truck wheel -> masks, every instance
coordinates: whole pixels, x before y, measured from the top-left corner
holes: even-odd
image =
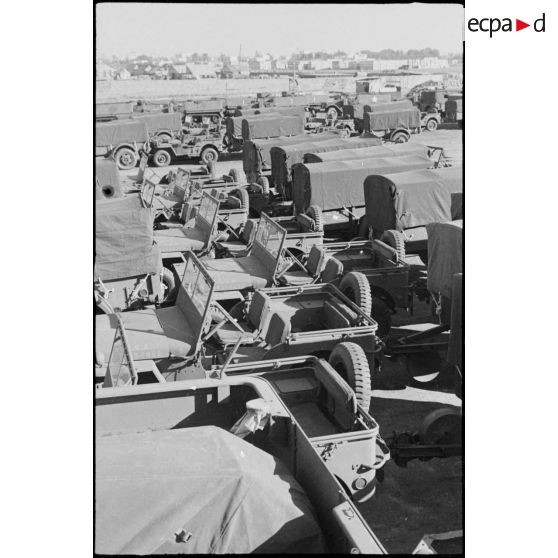
[[[171,156],[169,152],[163,149],[159,149],[154,153],[153,158],[153,164],[157,167],[162,167],[170,165],[171,161]]]
[[[173,299],[176,294],[176,285],[173,273],[170,269],[163,267],[161,274],[161,280],[163,287],[163,302],[169,301]]]
[[[311,205],[308,209],[306,213],[310,218],[314,220],[314,232],[323,232],[324,228],[323,221],[323,216],[322,211],[320,207],[316,205]]]
[[[436,119],[434,118],[430,118],[426,123],[426,129],[431,132],[436,130],[438,126],[438,123]]]
[[[380,240],[389,246],[396,250],[398,257],[399,261],[403,261],[406,255],[405,250],[405,241],[402,233],[396,230],[385,230],[381,236]]]
[[[395,143],[404,143],[409,141],[409,136],[406,132],[398,131],[400,132],[396,132],[391,135],[390,140]]]
[[[371,316],[372,306],[372,298],[370,285],[366,276],[360,272],[348,272],[342,279],[339,285],[339,290],[359,307],[367,316]]]
[[[237,169],[232,169],[229,171],[229,175],[236,184],[240,185],[244,185],[246,182],[246,178],[243,172]]]
[[[123,170],[127,170],[131,169],[135,167],[137,163],[137,155],[133,149],[126,147],[122,147],[116,152],[115,156],[115,160],[119,169]]]
[[[391,308],[381,299],[373,296],[372,303],[371,317],[377,322],[378,326],[376,334],[380,337],[385,337],[389,332],[391,328],[392,317]]]
[[[326,115],[328,116],[326,117],[332,120],[336,120],[339,116],[339,113],[337,109],[333,107],[330,107],[327,111]]]
[[[262,194],[267,195],[270,193],[270,188],[269,181],[267,177],[262,176],[257,179],[256,183],[260,185],[262,188]]]
[[[349,385],[355,393],[357,401],[367,412],[370,406],[371,390],[371,373],[366,355],[362,347],[355,343],[351,342],[342,342],[335,346],[329,358],[329,363]]]
[[[216,149],[212,147],[207,147],[202,150],[200,157],[200,161],[204,164],[208,164],[211,162],[216,162],[218,159],[218,153]]]

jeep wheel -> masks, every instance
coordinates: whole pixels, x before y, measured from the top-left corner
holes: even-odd
[[[352,342],[342,342],[335,346],[329,358],[329,363],[336,371],[349,385],[355,393],[357,401],[367,412],[369,408],[371,396],[371,373],[366,355],[362,347]]]
[[[432,132],[436,130],[438,126],[438,123],[436,119],[434,118],[429,118],[431,119],[427,120],[426,127],[427,130]]]
[[[381,299],[373,296],[372,303],[371,317],[377,322],[378,326],[376,334],[380,337],[385,337],[389,332],[391,328],[392,314],[390,307]]]
[[[339,113],[337,109],[333,107],[331,107],[327,110],[326,117],[334,121],[339,117]]]
[[[163,302],[169,301],[173,299],[176,293],[176,285],[174,276],[171,270],[167,268],[163,267],[161,274],[161,281],[163,289]]]
[[[323,216],[322,211],[320,207],[316,205],[311,205],[308,209],[306,213],[314,222],[314,232],[323,232],[324,228],[323,221]]]
[[[372,296],[369,281],[363,273],[359,272],[348,272],[342,279],[339,285],[339,290],[352,301],[368,316],[370,316],[372,309]]]
[[[201,163],[205,164],[209,164],[211,162],[216,162],[218,159],[218,153],[216,149],[212,147],[207,147],[203,149],[201,153],[200,158]]]
[[[162,167],[170,165],[171,161],[171,156],[169,152],[163,149],[160,149],[155,152],[152,159],[153,163],[156,167]]]
[[[409,136],[406,132],[398,131],[400,132],[396,132],[391,135],[390,140],[395,143],[404,143],[409,141]]]
[[[380,240],[389,246],[393,248],[397,252],[398,260],[403,261],[406,255],[405,248],[405,241],[402,233],[396,230],[385,230],[381,236]]]
[[[137,163],[137,154],[130,148],[126,147],[122,147],[116,152],[115,156],[115,160],[119,169],[122,170],[128,170],[134,168]]]
[[[419,430],[419,437],[422,443],[426,445],[451,444],[459,444],[462,439],[462,415],[458,409],[445,407],[436,410],[428,414],[423,421]]]
[[[263,176],[261,176],[257,179],[256,183],[260,185],[262,190],[262,194],[267,195],[270,193],[270,187],[268,178]]]

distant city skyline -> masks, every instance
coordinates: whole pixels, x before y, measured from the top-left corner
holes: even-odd
[[[379,51],[384,49],[403,50],[430,48],[439,50],[441,54],[462,52],[464,9],[458,4],[205,4],[101,3],[97,5],[97,55],[101,57],[124,57],[133,54],[170,58],[179,54],[206,53],[213,57],[222,54],[237,57],[242,47],[242,56],[251,57],[256,52],[276,57],[289,55],[298,51],[355,52],[363,50]],[[346,32],[354,27],[355,32]]]

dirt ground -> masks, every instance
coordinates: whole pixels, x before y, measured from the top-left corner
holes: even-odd
[[[433,534],[461,529],[463,521],[463,465],[461,456],[427,461],[412,460],[405,468],[398,466],[391,460],[384,467],[384,480],[378,484],[377,492],[370,501],[358,507],[389,553],[411,553],[425,534]],[[423,362],[420,369],[409,364],[404,358],[385,362],[379,380],[388,378],[389,390],[383,381],[376,382],[370,409],[370,413],[379,425],[381,435],[385,438],[396,432],[413,432],[418,430],[422,420],[429,412],[443,406],[459,407],[462,403],[452,392],[454,378],[443,373],[425,383],[417,381],[412,375],[419,372],[423,380],[428,378],[427,374],[440,372],[440,362],[436,360]],[[412,137],[412,142],[443,147],[447,155],[457,164],[462,161],[462,131],[456,127],[446,125],[441,129]],[[394,316],[394,327],[403,323],[434,323],[429,306],[423,303],[418,303],[413,317],[400,313]],[[241,153],[223,157],[216,165],[217,174],[228,173],[231,168],[242,169]],[[132,180],[136,177],[137,170],[121,172],[122,178]],[[169,168],[152,169],[156,177],[162,177],[168,172]],[[180,161],[180,166],[187,167],[198,162]]]

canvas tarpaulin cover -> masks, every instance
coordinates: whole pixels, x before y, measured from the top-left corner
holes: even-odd
[[[274,137],[298,135],[304,133],[304,126],[305,120],[302,116],[267,115],[263,117],[256,117],[253,119],[243,119],[242,126],[242,137],[244,140]]]
[[[143,206],[139,195],[130,194],[122,198],[100,201],[96,201],[96,217],[95,232],[96,236],[95,253],[94,279],[111,280],[161,272],[161,257],[158,249],[153,243],[153,217],[151,209]]]
[[[212,112],[216,113],[221,111],[224,107],[224,102],[221,98],[217,100],[186,101],[183,103],[183,108],[186,113]]]
[[[175,554],[322,553],[327,551],[322,534],[307,496],[282,462],[229,432],[213,426],[96,437],[96,507],[95,552],[102,554]],[[183,538],[174,534],[184,532]]]
[[[366,112],[384,112],[394,110],[400,110],[412,108],[412,104],[410,100],[404,100],[385,102],[378,102],[378,96],[374,94],[364,94],[357,97],[353,104],[345,105],[343,108],[343,112],[347,117],[352,118],[363,119]]]
[[[455,202],[456,198],[461,200],[463,187],[462,168],[443,168],[400,173],[396,174],[387,173],[383,175],[376,173],[367,177],[364,183],[364,193],[367,219],[370,226],[377,231],[392,229],[402,230],[426,225],[433,222],[443,222],[462,218],[462,213]]]
[[[145,143],[149,138],[147,124],[140,120],[130,120],[119,120],[103,123],[96,123],[95,143],[96,147],[100,147],[112,145],[117,145],[123,143]]]
[[[428,290],[434,293],[438,293],[447,298],[451,298],[452,293],[453,275],[462,272],[463,256],[462,248],[463,230],[463,221],[459,220],[445,223],[431,223],[426,226],[428,238],[428,267],[427,282]]]
[[[369,174],[402,172],[414,169],[428,168],[431,164],[429,159],[417,156],[396,157],[364,159],[315,164],[298,164],[293,167],[293,200],[297,212],[302,213],[311,205],[317,205],[324,211],[341,209],[345,207],[361,207],[365,205],[363,190],[363,182]]]
[[[306,142],[311,138],[313,142],[320,142],[339,137],[338,134],[326,132],[316,134],[303,134],[287,137],[280,137],[269,139],[247,140],[243,145],[243,169],[246,174],[251,173],[258,173],[271,167],[271,156],[270,151],[272,147]]]
[[[420,126],[420,113],[418,109],[414,107],[401,109],[381,111],[377,112],[364,112],[364,129],[366,132],[379,131],[403,127],[404,128],[415,128]]]
[[[121,114],[131,114],[133,111],[133,102],[113,102],[111,103],[97,103],[95,108],[95,112],[96,116],[107,116]]]
[[[102,189],[110,186],[113,192],[112,197],[121,197],[123,194],[122,188],[120,182],[118,170],[116,162],[111,159],[100,158],[96,157],[95,162],[96,194],[96,199],[102,199],[105,197],[102,193]]]
[[[305,154],[310,153],[317,153],[342,150],[352,148],[376,146],[381,145],[381,139],[377,138],[360,138],[344,139],[339,137],[330,139],[326,141],[314,142],[314,137],[309,137],[305,143],[272,147],[270,151],[271,155],[272,179],[274,186],[278,188],[283,194],[287,194],[287,186],[291,181],[291,170],[293,165],[299,163],[303,162]]]
[[[330,97],[326,94],[305,94],[303,95],[299,95],[280,97],[275,97],[273,102],[275,106],[279,107],[290,106],[300,106],[304,107],[310,105],[326,104],[330,102]]]
[[[160,130],[165,129],[173,131],[180,131],[182,128],[182,117],[180,113],[140,113],[142,114],[137,114],[132,117],[135,120],[145,122],[150,133],[155,133]]]
[[[428,147],[417,144],[403,143],[405,144],[379,145],[368,147],[353,148],[340,151],[317,153],[307,153],[304,158],[304,163],[314,163],[358,159],[382,157],[402,156],[417,155],[423,157],[428,157]]]
[[[261,118],[265,116],[276,116],[279,114],[274,111],[271,111],[263,113],[245,116],[240,116],[228,117],[225,122],[227,136],[241,138],[242,136],[242,123],[244,119],[248,120]]]

